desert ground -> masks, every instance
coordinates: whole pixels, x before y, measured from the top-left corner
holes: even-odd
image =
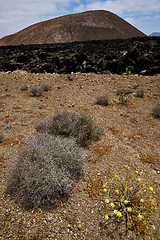
[[[100,74],[88,73],[84,74],[78,73],[73,73],[73,79],[69,80],[66,74],[34,74],[18,71],[14,72],[0,72],[0,132],[3,136],[4,140],[0,145],[0,239],[4,240],[9,239],[17,240],[21,239],[25,240],[48,239],[60,240],[64,239],[68,240],[77,239],[95,240],[122,239],[119,237],[111,238],[104,227],[105,221],[105,209],[103,189],[103,183],[114,173],[123,173],[126,163],[133,169],[139,171],[144,179],[150,179],[153,188],[158,198],[158,202],[160,199],[160,120],[153,117],[152,112],[153,108],[160,105],[160,75],[153,76]],[[89,114],[98,125],[104,129],[104,133],[98,142],[93,142],[86,151],[86,157],[84,162],[85,168],[85,174],[79,180],[74,183],[71,193],[68,198],[64,198],[56,208],[51,207],[35,208],[30,210],[26,210],[22,208],[20,203],[8,195],[3,194],[10,174],[10,169],[16,160],[18,151],[25,143],[29,137],[36,133],[35,126],[39,121],[43,121],[58,112],[72,112]],[[20,91],[21,86],[40,86],[44,83],[51,85],[51,90],[38,97],[33,97],[29,95],[28,91]],[[116,91],[123,88],[127,88],[133,91],[131,101],[128,105],[124,105],[113,102]],[[152,232],[151,236],[139,237],[136,239],[152,239],[156,240],[160,239],[159,230],[160,217],[156,215],[153,220],[157,230]],[[96,105],[96,98],[104,94],[110,96],[110,104],[107,106]],[[142,89],[144,92],[144,98],[136,97],[136,93],[138,89]]]

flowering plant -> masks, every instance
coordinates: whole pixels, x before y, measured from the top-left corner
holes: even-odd
[[[107,182],[104,186],[106,213],[105,215],[106,225],[112,224],[112,229],[114,225],[115,230],[120,228],[120,226],[124,226],[122,228],[126,235],[130,231],[134,232],[137,235],[146,235],[150,227],[155,230],[155,227],[151,221],[152,216],[157,210],[157,202],[153,187],[143,181],[139,176],[138,171],[132,172],[129,166],[125,165],[127,171],[125,176],[115,174],[112,179]]]

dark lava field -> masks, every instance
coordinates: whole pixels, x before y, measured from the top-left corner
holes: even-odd
[[[33,73],[67,73],[76,72],[87,73],[91,72],[98,73],[107,73],[109,72],[119,74],[126,72],[135,74],[150,75],[160,74],[160,37],[138,37],[136,38],[125,39],[107,40],[99,41],[79,42],[56,44],[34,45],[3,46],[0,47],[0,70],[5,72],[9,71],[22,70]]]

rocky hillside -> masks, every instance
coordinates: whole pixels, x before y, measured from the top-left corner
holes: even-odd
[[[110,12],[101,10],[91,11],[76,14],[68,15],[41,22],[28,27],[24,29],[19,32],[5,37],[0,40],[0,46],[9,45],[18,45],[23,44],[25,45],[34,44],[63,43],[67,42],[96,40],[113,39],[122,38],[122,39],[135,37],[139,36],[141,37],[145,36],[145,35],[127,22],[121,18],[114,14]]]

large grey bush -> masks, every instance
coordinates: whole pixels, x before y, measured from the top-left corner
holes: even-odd
[[[102,134],[102,130],[92,119],[89,115],[82,115],[84,114],[79,115],[75,113],[63,112],[62,113],[58,113],[50,118],[47,122],[41,122],[36,126],[36,130],[39,132],[45,132],[54,135],[62,135],[68,137],[74,137],[77,143],[84,147],[88,145],[91,141],[98,140],[101,134]]]
[[[34,97],[38,97],[43,96],[43,89],[41,87],[33,86],[32,87],[28,89],[28,91],[30,95],[30,96]]]
[[[57,204],[59,199],[65,194],[67,194],[70,192],[74,179],[78,178],[83,172],[83,165],[84,153],[83,149],[78,146],[73,139],[64,138],[59,136],[54,136],[46,134],[39,134],[31,138],[26,145],[20,152],[16,163],[11,172],[11,176],[7,184],[6,193],[15,195],[17,199],[21,201],[22,205],[26,208],[31,208],[35,206],[48,205],[53,205]]]

